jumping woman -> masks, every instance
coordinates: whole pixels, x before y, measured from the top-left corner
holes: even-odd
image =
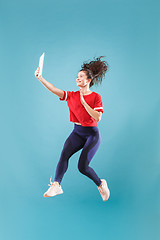
[[[88,63],[84,62],[77,76],[76,82],[78,87],[80,88],[79,91],[67,91],[61,90],[57,88],[53,85],[47,81],[41,76],[38,77],[39,71],[40,70],[39,66],[35,72],[35,75],[46,88],[53,93],[58,96],[61,101],[66,101],[69,108],[70,114],[70,121],[74,123],[74,127],[72,132],[66,140],[64,144],[58,164],[55,173],[54,182],[51,182],[51,176],[50,180],[49,189],[44,193],[44,197],[51,197],[63,193],[61,182],[64,175],[67,170],[69,158],[75,153],[81,149],[82,149],[79,159],[78,168],[81,173],[85,175],[89,178],[96,184],[103,201],[107,201],[110,195],[110,192],[105,179],[100,179],[94,170],[89,165],[93,157],[97,151],[99,147],[101,140],[101,136],[97,124],[101,119],[103,111],[103,107],[101,95],[89,89],[95,84],[101,83],[104,76],[108,68],[108,65],[106,61],[101,61],[102,56]]]

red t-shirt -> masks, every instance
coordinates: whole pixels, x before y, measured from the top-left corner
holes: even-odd
[[[80,91],[75,91],[77,92],[71,91],[64,91],[64,95],[62,99],[60,98],[59,98],[62,102],[63,100],[67,101],[67,104],[69,108],[70,114],[70,121],[79,123],[83,126],[97,126],[97,121],[92,117],[90,115],[82,104],[80,98]],[[97,111],[103,112],[102,98],[101,98],[100,94],[96,93],[97,92],[93,92],[87,95],[83,95],[83,97],[87,104],[93,109]]]

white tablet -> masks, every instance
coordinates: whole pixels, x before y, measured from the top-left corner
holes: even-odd
[[[39,76],[41,75],[42,76],[43,65],[44,59],[44,53],[43,53],[40,58],[39,61],[39,65],[40,69],[38,77]]]

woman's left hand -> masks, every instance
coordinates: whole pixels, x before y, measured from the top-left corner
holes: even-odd
[[[80,96],[82,105],[84,105],[85,101],[82,94],[81,89],[80,90]]]

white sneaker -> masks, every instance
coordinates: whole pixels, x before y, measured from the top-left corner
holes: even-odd
[[[97,187],[100,193],[103,200],[103,201],[107,201],[110,195],[110,191],[107,185],[107,183],[105,179],[101,179],[102,183],[99,187],[98,185]]]
[[[50,179],[50,184],[48,184],[50,187],[44,194],[43,196],[46,197],[50,197],[64,193],[63,192],[63,191],[60,184],[57,182],[53,182],[55,183],[51,182],[52,175]]]

